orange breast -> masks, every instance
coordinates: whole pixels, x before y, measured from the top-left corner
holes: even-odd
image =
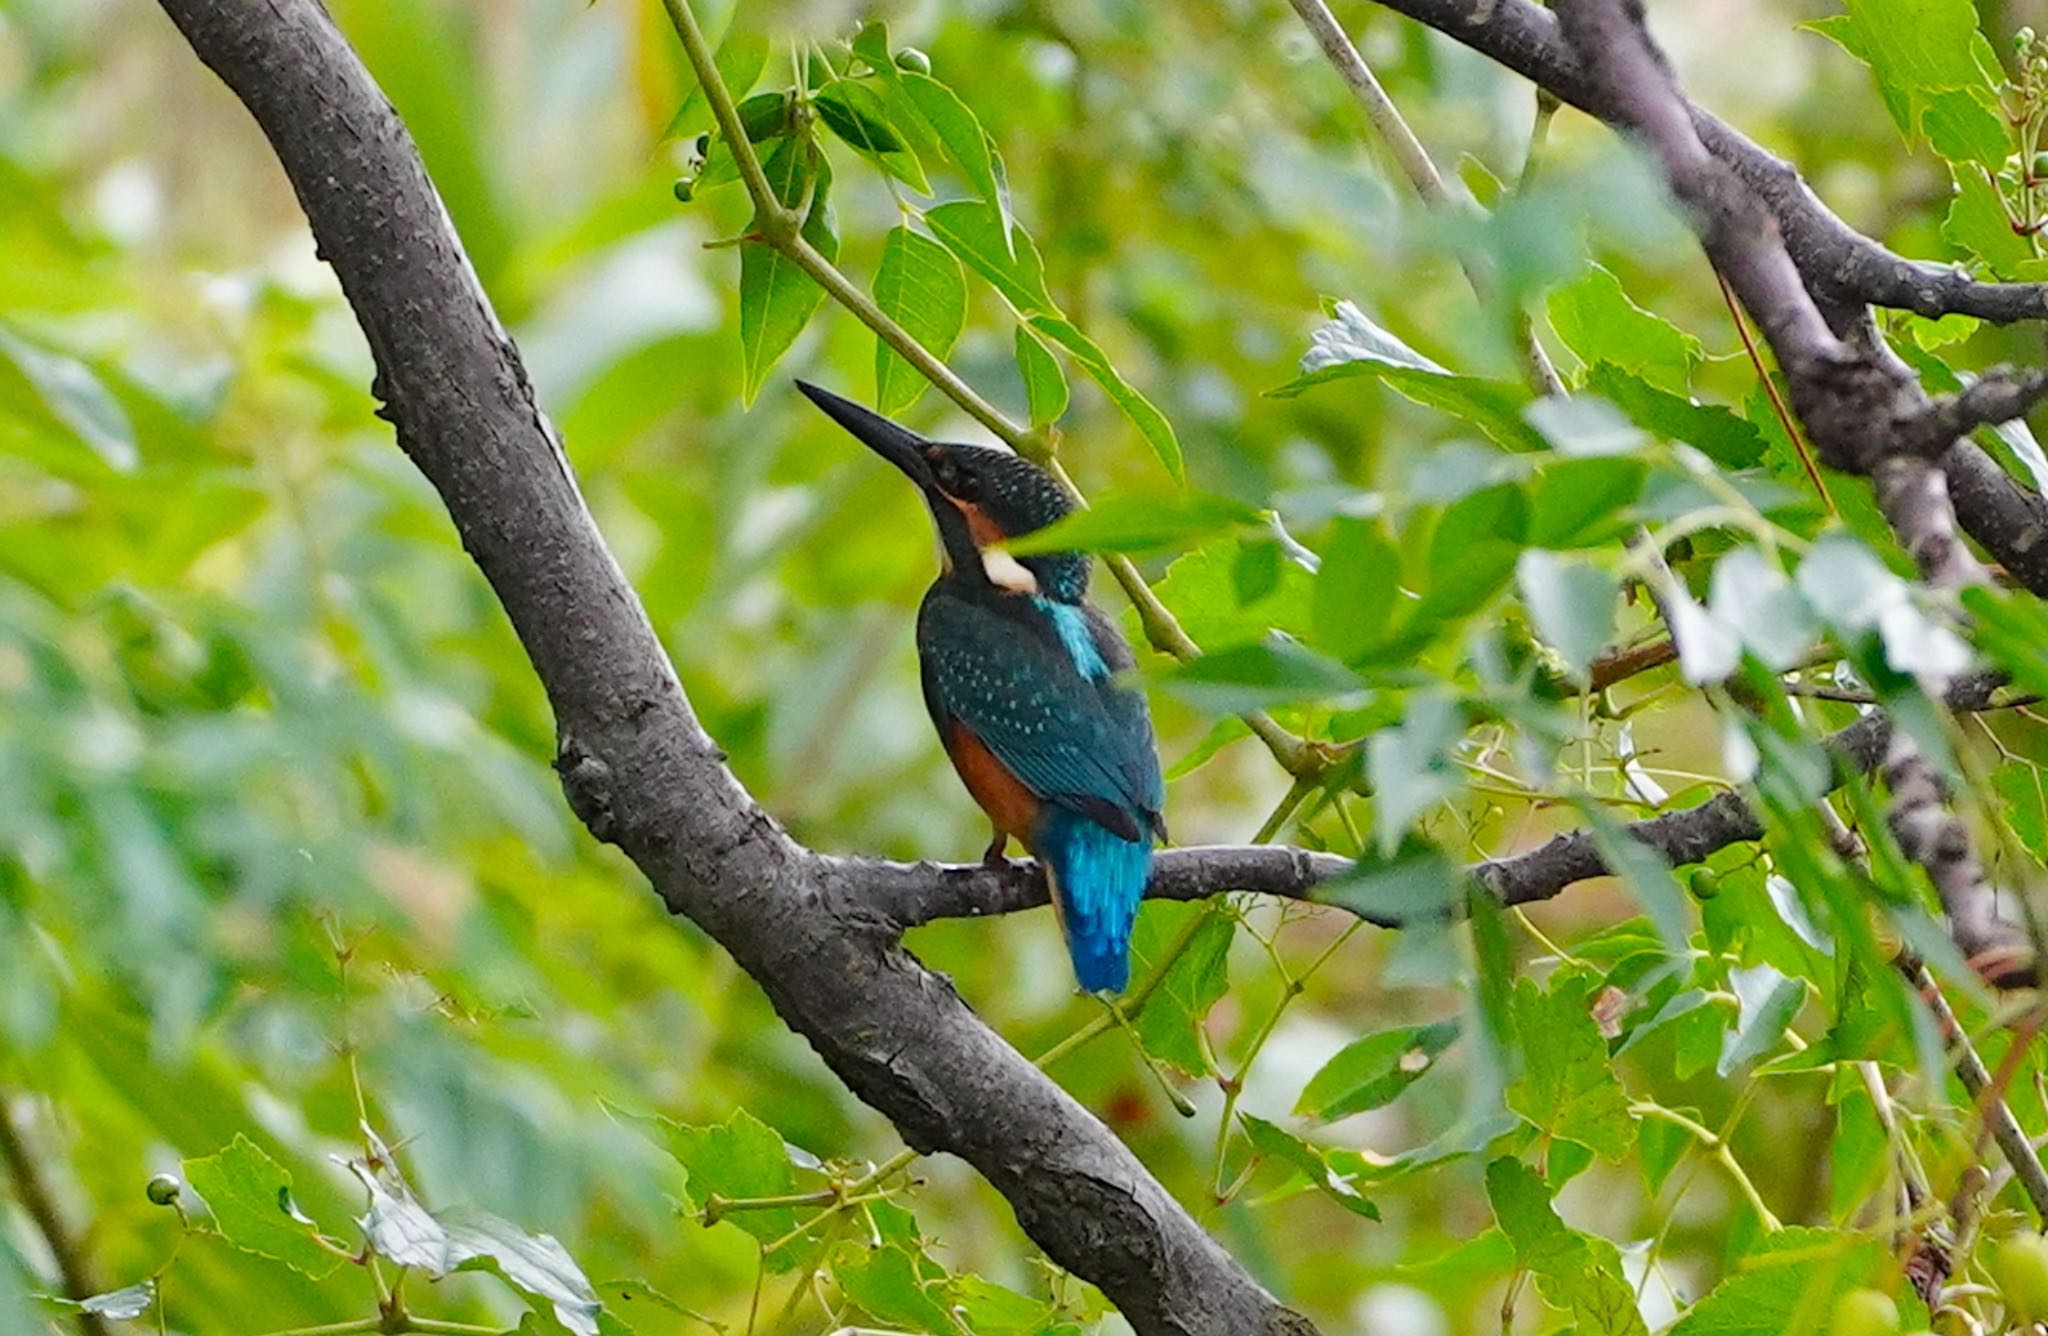
[[[965,786],[996,828],[1022,842],[1027,842],[1038,816],[1040,802],[986,746],[957,721],[946,730],[944,745]]]

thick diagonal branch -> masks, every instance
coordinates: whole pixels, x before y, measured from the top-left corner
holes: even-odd
[[[1785,372],[1801,423],[1831,464],[1870,476],[1885,516],[1930,585],[1950,592],[1988,577],[1958,535],[1943,473],[1928,457],[1948,454],[1951,444],[1939,433],[1972,425],[1960,399],[1931,402],[1916,377],[1855,320],[1838,336],[1800,276],[1776,224],[1757,194],[1703,144],[1694,116],[1647,31],[1638,0],[1558,0],[1559,19],[1592,89],[1614,118],[1654,156],[1713,264],[1762,328]],[[1903,731],[1892,741],[1884,776],[1894,793],[1890,825],[1906,854],[1928,872],[1961,950],[1989,963],[1988,976],[2000,983],[2031,982],[2034,964],[2023,934],[1997,917],[1996,897],[1961,821],[1947,806],[1932,767]],[[1995,412],[2007,405],[1996,393],[1983,396]]]
[[[870,909],[858,877],[797,845],[743,790],[700,725],[640,604],[602,540],[507,337],[479,286],[406,130],[317,0],[161,0],[196,52],[240,98],[268,136],[367,337],[399,444],[441,495],[464,543],[503,604],[555,711],[563,788],[592,833],[626,851],[673,911],[692,919],[722,944],[856,1095],[891,1118],[914,1149],[951,1152],[972,1163],[1008,1200],[1024,1228],[1053,1259],[1101,1287],[1140,1332],[1190,1336],[1310,1332],[1309,1324],[1273,1299],[1201,1229],[1108,1129],[984,1025],[947,984],[898,947],[896,931]]]
[[[1837,334],[1846,335],[1866,318],[1867,304],[1909,310],[1931,317],[1958,312],[1997,322],[2048,318],[2048,285],[1980,283],[1959,267],[1907,260],[1859,233],[1828,209],[1794,168],[1710,113],[1678,99],[1700,145],[1752,192],[1775,224],[1775,232],[1822,315]],[[1613,90],[1592,75],[1562,34],[1556,15],[1528,0],[1379,0],[1382,5],[1434,28],[1528,79],[1561,100],[1612,124],[1628,124]],[[2048,502],[2010,477],[1987,453],[1957,430],[1941,458],[1962,527],[2028,589],[2048,598]],[[2007,405],[1985,403],[1991,392],[1953,411],[1957,427],[1968,417],[1987,419]],[[2011,396],[2012,406],[2032,398],[2024,393]]]

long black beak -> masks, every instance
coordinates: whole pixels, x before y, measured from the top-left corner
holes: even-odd
[[[924,452],[927,442],[917,434],[859,404],[804,381],[796,380],[799,390],[845,430],[905,473],[922,490],[929,493],[936,487],[934,477]]]

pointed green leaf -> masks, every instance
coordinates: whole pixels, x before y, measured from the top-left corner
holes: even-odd
[[[1073,512],[1049,526],[1008,542],[1009,551],[1019,555],[1064,551],[1144,553],[1165,548],[1185,548],[1204,538],[1258,521],[1258,512],[1240,502],[1204,493],[1183,491],[1163,496],[1117,493]]]
[[[1596,264],[1577,280],[1554,291],[1548,302],[1549,318],[1558,335],[1586,366],[1604,362],[1618,366],[1671,393],[1686,394],[1693,367],[1705,356],[1699,340],[1668,321],[1634,304],[1612,272]]]
[[[1015,334],[1016,360],[1025,387],[1028,413],[1031,426],[1036,429],[1053,424],[1065,413],[1069,402],[1069,387],[1056,359],[1042,341],[1026,327],[1020,325]]]
[[[743,371],[743,401],[750,404],[772,369],[797,338],[826,294],[795,262],[765,244],[750,241],[741,247],[740,324]],[[828,259],[836,258],[838,247],[827,198],[829,174],[807,140],[784,139],[763,166],[771,187],[786,206],[799,206],[810,190],[810,203],[801,234]]]
[[[1399,597],[1399,557],[1376,525],[1362,520],[1338,519],[1322,552],[1322,562],[1316,577],[1313,610],[1316,646],[1346,662],[1356,663],[1379,641]]]
[[[1184,462],[1178,439],[1169,421],[1148,399],[1125,381],[1099,346],[1069,322],[1055,316],[1035,315],[1028,318],[1032,329],[1065,349],[1143,436],[1176,481],[1185,482]]]
[[[953,90],[928,75],[903,70],[896,76],[905,94],[947,155],[960,169],[977,195],[996,213],[1007,235],[1010,218],[1007,201],[1002,192],[994,150],[977,118]]]
[[[1588,1236],[1566,1226],[1555,1212],[1543,1177],[1519,1161],[1505,1157],[1491,1162],[1486,1171],[1487,1192],[1502,1230],[1513,1243],[1517,1262],[1536,1276],[1539,1290],[1548,1302],[1573,1314],[1582,1336],[1646,1336],[1648,1328],[1636,1306],[1634,1292],[1624,1278],[1618,1250],[1606,1239]]]
[[[1592,661],[1613,637],[1620,586],[1613,576],[1589,562],[1564,559],[1544,550],[1531,548],[1523,551],[1517,566],[1517,579],[1538,637],[1563,660],[1571,677],[1585,685]]]
[[[878,307],[937,358],[947,357],[965,323],[967,295],[960,264],[945,247],[903,225],[890,231],[874,281],[874,294]],[[885,342],[878,340],[876,355],[877,410],[885,414],[897,413],[915,402],[930,382]]]
[[[1461,1028],[1454,1020],[1385,1031],[1353,1041],[1329,1060],[1307,1084],[1297,1102],[1295,1113],[1331,1121],[1386,1105],[1427,1072],[1458,1035]]]
[[[1354,1175],[1333,1163],[1328,1153],[1268,1120],[1241,1113],[1240,1119],[1255,1152],[1261,1156],[1293,1167],[1323,1194],[1353,1213],[1377,1221],[1381,1215],[1375,1204],[1355,1187]]]
[[[1057,314],[1057,308],[1045,286],[1042,260],[1035,245],[1020,226],[1006,226],[1003,216],[983,202],[962,200],[939,205],[925,213],[925,221],[937,238],[964,264],[988,282],[1019,312]]]

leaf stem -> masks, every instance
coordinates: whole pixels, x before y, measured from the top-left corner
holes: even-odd
[[[696,73],[719,128],[733,156],[758,213],[776,229],[794,236],[797,226],[796,217],[785,208],[769,185],[760,161],[742,125],[734,101],[715,65],[715,56],[686,0],[662,0],[663,6]]]
[[[1076,500],[1086,501],[1052,454],[1050,438],[1012,421],[886,313],[833,262],[802,236],[796,217],[779,202],[739,121],[736,108],[687,0],[661,0],[731,150],[758,216],[759,242],[779,250],[951,400],[1017,452],[1046,466]],[[1203,652],[1154,593],[1129,558],[1111,555],[1105,563],[1136,609],[1147,638],[1154,648],[1186,662]],[[1265,711],[1252,711],[1241,717],[1284,769],[1297,776],[1320,771],[1327,763],[1315,744],[1285,729]]]
[[[1734,1155],[1725,1137],[1680,1112],[1652,1102],[1634,1102],[1629,1106],[1632,1114],[1664,1121],[1687,1131],[1725,1170],[1741,1192],[1767,1232],[1780,1229],[1781,1223],[1765,1202],[1756,1186]]]

